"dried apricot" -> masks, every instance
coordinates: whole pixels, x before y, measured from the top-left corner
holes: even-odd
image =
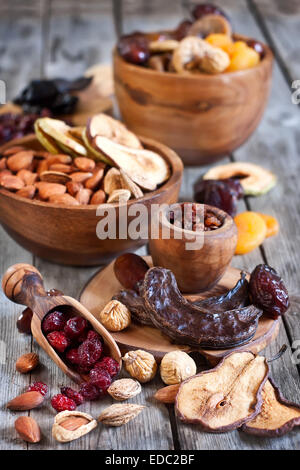
[[[253,49],[247,46],[245,47],[241,45],[238,46],[237,43],[234,44],[235,50],[231,54],[231,61],[229,66],[226,71],[228,72],[242,70],[250,68],[255,66],[260,62],[260,57],[258,53]]]
[[[267,232],[267,226],[264,220],[261,216],[254,212],[250,211],[246,211],[237,215],[234,219],[237,226],[238,232],[238,238],[236,250],[235,254],[245,254],[251,251],[260,245],[264,240],[266,236]]]
[[[233,42],[230,36],[226,35],[228,34],[213,33],[213,34],[208,35],[205,39],[208,43],[215,47],[222,48],[225,52],[229,53],[234,43]]]
[[[279,232],[279,225],[278,220],[274,217],[266,214],[258,213],[263,219],[265,222],[267,226],[267,232],[266,236],[267,238],[275,235]]]

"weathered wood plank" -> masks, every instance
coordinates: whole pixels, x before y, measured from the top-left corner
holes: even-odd
[[[296,0],[277,0],[275,3],[271,0],[249,0],[249,4],[253,13],[261,24],[267,37],[269,37],[280,61],[283,70],[288,81],[299,79],[300,75],[300,53],[298,37],[300,28],[300,3]]]
[[[6,8],[0,8],[0,78],[6,83],[7,99],[13,98],[27,84],[29,80],[34,78],[39,77],[41,64],[41,48],[42,44],[41,37],[41,24],[42,10],[40,0],[31,0],[26,2],[27,8],[23,9]]]

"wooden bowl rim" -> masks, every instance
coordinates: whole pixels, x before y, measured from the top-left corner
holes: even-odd
[[[164,223],[163,224],[171,228],[175,232],[180,232],[186,234],[202,237],[202,236],[211,238],[213,237],[217,237],[230,229],[235,226],[234,220],[229,214],[222,210],[216,207],[207,204],[203,204],[205,208],[209,209],[212,212],[223,219],[223,225],[219,228],[215,230],[207,231],[195,232],[191,230],[183,229],[173,225],[167,220],[166,215],[164,210],[163,214],[163,218],[160,222],[160,224]],[[186,201],[184,202],[180,202],[177,204],[194,203],[191,201]],[[184,235],[181,240],[185,241]]]
[[[155,198],[178,182],[182,176],[184,166],[182,161],[175,151],[174,151],[167,146],[153,139],[142,136],[138,136],[139,138],[146,147],[154,147],[160,155],[169,164],[171,171],[171,177],[157,189],[153,191],[145,193],[143,197],[136,199],[132,199],[125,203],[127,207],[135,204],[145,203]],[[31,200],[18,195],[3,188],[4,189],[0,189],[0,194],[4,195],[32,206],[38,206],[48,208],[58,208],[63,210],[92,211],[99,207],[104,208],[111,207],[116,208],[125,206],[125,204],[112,203],[96,204],[84,206],[85,205],[73,206],[65,206],[44,201]],[[32,140],[37,140],[34,133],[27,136],[9,141],[0,148],[0,152],[4,147],[9,148],[13,146],[20,145],[24,140],[29,142]]]
[[[269,64],[273,63],[273,54],[271,48],[267,44],[263,42],[244,35],[238,34],[233,34],[234,38],[246,41],[250,40],[254,40],[262,44],[265,50],[265,55],[256,66],[247,69],[236,71],[227,72],[216,74],[207,74],[203,73],[195,74],[181,74],[174,72],[163,72],[130,63],[124,60],[119,53],[116,46],[114,47],[113,52],[113,57],[120,62],[124,66],[136,73],[138,69],[141,73],[149,74],[149,76],[153,75],[155,77],[170,77],[171,80],[175,79],[192,80],[221,80],[227,77],[231,77],[247,75],[260,68],[264,67]],[[148,35],[154,34],[150,32],[144,34]]]

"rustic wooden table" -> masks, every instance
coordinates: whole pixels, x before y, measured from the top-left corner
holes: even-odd
[[[231,16],[237,31],[268,42],[274,50],[276,59],[271,97],[263,119],[258,129],[245,145],[224,159],[224,163],[231,161],[249,161],[265,165],[279,175],[279,182],[275,189],[264,197],[247,199],[240,203],[240,210],[251,209],[276,215],[279,220],[281,229],[277,237],[267,240],[261,248],[244,257],[235,257],[234,266],[250,270],[259,263],[267,262],[280,272],[288,285],[292,302],[291,309],[282,322],[279,335],[275,342],[264,351],[267,356],[272,356],[285,342],[289,347],[283,358],[271,364],[272,375],[288,399],[300,402],[299,393],[299,368],[292,357],[294,349],[300,344],[300,298],[299,294],[300,236],[299,190],[300,158],[300,110],[291,100],[291,81],[300,78],[300,45],[298,35],[300,24],[300,6],[298,0],[222,0],[222,4]],[[81,74],[87,67],[99,62],[109,62],[112,47],[116,40],[116,30],[127,32],[139,29],[152,30],[177,24],[187,13],[187,8],[192,2],[176,0],[123,0],[122,16],[117,9],[119,1],[93,0],[86,2],[66,0],[12,0],[8,2],[0,0],[0,78],[6,82],[8,98],[13,97],[32,78],[64,75],[75,76]],[[197,427],[180,423],[174,415],[173,409],[156,403],[151,396],[162,384],[158,377],[143,388],[143,393],[133,401],[147,405],[146,410],[134,421],[118,429],[99,426],[98,430],[77,441],[61,446],[50,436],[54,413],[48,400],[43,407],[30,413],[41,425],[43,439],[40,444],[29,445],[17,438],[13,425],[18,413],[5,411],[5,402],[20,393],[34,380],[41,380],[51,385],[51,394],[57,393],[60,386],[69,382],[31,338],[17,333],[15,322],[22,308],[7,301],[1,292],[0,298],[1,444],[1,449],[198,449],[300,449],[300,431],[296,429],[286,436],[278,439],[255,438],[238,431],[217,435],[204,433]],[[33,256],[13,242],[4,231],[0,228],[0,273],[16,262],[32,263],[43,273],[48,288],[56,287],[75,297],[96,269],[71,268],[54,265]],[[15,372],[15,361],[20,355],[30,351],[38,351],[43,366],[29,377]],[[203,172],[203,168],[186,168],[180,196],[181,200],[191,200],[193,182]],[[81,408],[95,416],[110,402],[108,398],[105,402],[87,404]],[[117,29],[113,22],[113,10],[117,11]]]

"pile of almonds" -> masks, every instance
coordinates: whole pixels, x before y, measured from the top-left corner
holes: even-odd
[[[88,157],[78,157],[73,160],[71,156],[64,154],[52,154],[46,151],[28,150],[20,146],[12,147],[4,151],[0,160],[0,186],[23,197],[63,205],[74,205],[100,204],[106,202],[107,196],[101,187],[103,182],[105,169],[105,164],[101,162],[96,162]]]

